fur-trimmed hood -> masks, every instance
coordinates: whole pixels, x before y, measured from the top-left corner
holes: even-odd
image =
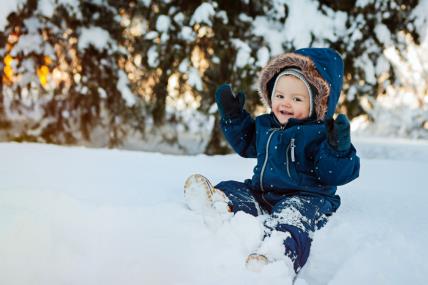
[[[318,120],[322,120],[326,117],[333,117],[340,94],[343,82],[343,61],[338,53],[334,49],[320,48],[304,48],[291,53],[286,53],[273,58],[261,71],[259,79],[259,94],[262,100],[267,106],[271,107],[271,100],[268,88],[268,82],[280,72],[286,68],[291,67],[297,67],[302,71],[308,81],[317,91],[314,98],[314,111]]]

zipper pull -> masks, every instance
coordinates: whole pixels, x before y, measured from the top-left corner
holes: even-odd
[[[295,145],[295,140],[293,137],[291,140],[291,158],[292,162],[295,162],[295,151],[294,153]]]

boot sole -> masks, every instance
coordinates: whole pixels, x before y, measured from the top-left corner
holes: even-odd
[[[205,177],[199,174],[194,174],[187,178],[184,185],[184,195],[185,201],[188,207],[193,211],[202,213],[212,208],[213,202],[214,189],[212,185],[209,180]]]
[[[248,256],[245,263],[247,270],[254,272],[260,272],[269,262],[268,258],[265,255],[253,253]]]

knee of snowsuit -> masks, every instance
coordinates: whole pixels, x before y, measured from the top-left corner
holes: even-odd
[[[327,218],[336,210],[328,200],[321,197],[295,195],[285,197],[273,206],[270,217],[265,222],[265,227],[270,231],[276,230],[277,231],[286,232],[290,234],[283,242],[285,250],[284,254],[290,258],[294,264],[294,270],[297,272],[302,268],[308,259],[312,240],[311,236],[313,232],[325,225]],[[224,192],[229,199],[234,213],[242,211],[255,216],[261,214],[260,205],[263,206],[262,201],[258,201],[252,191],[250,185],[235,181],[223,181],[214,187]],[[269,209],[262,207],[265,212],[270,212]]]
[[[229,206],[231,206],[233,213],[240,211],[242,211],[251,215],[256,216],[260,215],[261,213],[260,207],[258,203],[252,193],[249,185],[248,184],[236,181],[223,181],[216,185],[215,188],[225,193],[228,198],[229,198],[230,202]]]

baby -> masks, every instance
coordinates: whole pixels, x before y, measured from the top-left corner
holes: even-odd
[[[209,208],[234,213],[242,211],[255,216],[268,215],[265,221],[265,237],[258,251],[249,254],[247,261],[248,268],[258,268],[262,265],[283,258],[292,262],[295,273],[299,271],[308,259],[313,233],[323,226],[340,205],[340,198],[336,193],[337,187],[358,178],[360,165],[358,156],[350,138],[350,124],[345,115],[340,114],[334,121],[333,117],[343,84],[343,61],[335,50],[323,48],[305,48],[273,58],[261,71],[259,83],[259,92],[262,99],[271,109],[271,113],[252,118],[244,108],[245,95],[242,93],[234,94],[229,84],[223,84],[216,90],[215,97],[221,118],[221,127],[226,139],[234,150],[242,157],[257,158],[257,164],[254,169],[252,179],[248,179],[243,182],[233,181],[223,181],[214,186],[204,177],[198,174],[190,176],[185,183],[185,199],[190,209],[202,211]],[[270,252],[263,244],[268,243],[270,238],[283,232],[283,251],[279,254]]]

